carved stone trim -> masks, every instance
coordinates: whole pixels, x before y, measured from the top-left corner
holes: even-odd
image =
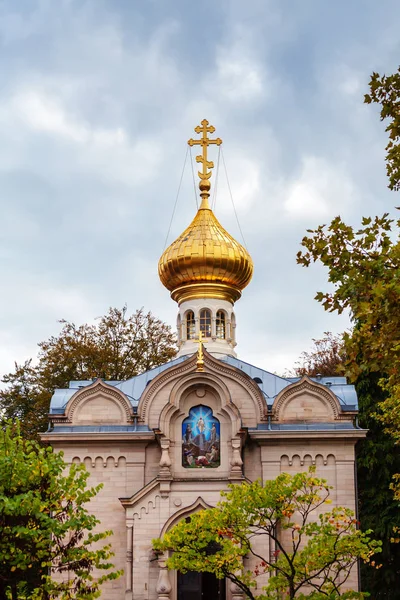
[[[333,411],[334,419],[337,420],[341,417],[341,409],[339,401],[333,393],[324,386],[311,380],[305,375],[301,380],[290,385],[280,392],[276,398],[272,407],[274,420],[279,420],[282,408],[290,397],[294,397],[304,391],[308,391],[314,396],[319,397],[327,401]]]
[[[238,438],[232,438],[231,443],[232,451],[232,455],[230,463],[231,465],[230,475],[230,479],[240,479],[243,477],[242,470],[243,461],[241,457],[241,439],[237,437]]]
[[[170,444],[170,439],[164,437],[160,439],[161,452],[162,450],[161,457],[159,463],[160,470],[159,473],[160,478],[164,478],[171,479],[171,460],[169,452]]]
[[[236,583],[232,582],[231,581],[230,588],[232,600],[243,600],[243,593],[241,589]]]
[[[132,519],[126,519],[126,542],[127,546],[126,557],[126,592],[131,592],[133,584],[133,530],[134,524]]]
[[[250,393],[252,397],[256,400],[260,413],[261,420],[266,419],[267,405],[263,395],[257,383],[252,378],[235,367],[226,363],[224,363],[215,358],[205,350],[204,355],[205,366],[209,366],[209,368],[225,375],[229,375],[241,383]]]
[[[158,478],[155,478],[135,493],[129,498],[119,498],[120,502],[124,507],[126,509],[135,507],[139,502],[143,500],[147,494],[149,494],[155,490],[159,486],[159,482]]]
[[[162,528],[159,537],[163,537],[166,532],[174,525],[179,521],[186,516],[189,516],[195,512],[202,509],[208,509],[213,507],[205,502],[202,497],[198,497],[196,501],[190,505],[183,508],[179,510],[169,517]]]
[[[216,376],[221,375],[227,376],[239,382],[249,393],[257,405],[261,421],[267,420],[267,405],[260,389],[256,383],[246,374],[231,365],[219,361],[204,349],[204,362],[205,372],[201,372],[206,375],[209,368],[208,374]],[[192,372],[196,373],[197,354],[194,354],[191,358],[179,365],[163,372],[155,378],[145,390],[139,402],[138,411],[139,420],[144,423],[147,418],[149,404],[161,386],[166,385],[171,379],[178,378],[183,374]]]
[[[229,390],[224,381],[217,374],[210,372],[198,372],[194,371],[177,380],[170,391],[169,398],[169,402],[164,405],[159,416],[158,423],[159,431],[168,437],[170,434],[170,428],[172,420],[178,415],[187,416],[187,413],[181,412],[181,401],[184,396],[199,385],[215,394],[220,403],[220,411],[225,414],[228,418],[232,428],[232,437],[237,436],[242,426],[242,422],[240,412],[237,406],[232,402]]]
[[[166,557],[162,556],[158,561],[159,569],[159,574],[157,583],[156,587],[156,591],[158,595],[158,600],[169,600],[172,587],[169,577],[169,573],[168,569],[166,565]]]
[[[148,386],[143,393],[138,406],[138,412],[139,420],[143,423],[146,419],[146,415],[148,406],[151,400],[161,386],[166,384],[171,379],[177,377],[191,370],[196,371],[197,354],[194,354],[193,357],[174,367],[167,369],[158,375]]]
[[[122,406],[126,417],[127,422],[131,422],[133,415],[132,407],[127,397],[122,392],[107,384],[98,378],[94,383],[79,390],[74,394],[68,402],[65,411],[65,416],[68,423],[72,423],[75,410],[79,404],[87,398],[101,394],[107,397],[107,396],[117,401],[118,404]]]

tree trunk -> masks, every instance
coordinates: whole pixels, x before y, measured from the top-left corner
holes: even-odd
[[[6,587],[4,582],[2,581],[0,581],[0,600],[7,600],[6,591]]]

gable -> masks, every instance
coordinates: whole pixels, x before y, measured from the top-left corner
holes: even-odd
[[[330,390],[305,376],[299,381],[289,386],[280,393],[275,399],[272,410],[274,420],[282,422],[329,422],[337,420],[341,412],[341,408],[337,398]]]
[[[96,380],[92,385],[86,387],[74,394],[67,404],[65,414],[67,421],[75,425],[118,425],[130,423],[132,416],[132,409],[128,400],[120,391],[100,380]]]

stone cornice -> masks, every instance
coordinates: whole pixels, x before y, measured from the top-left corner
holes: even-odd
[[[158,478],[155,478],[138,491],[128,498],[119,498],[120,502],[125,508],[134,506],[149,493],[156,489],[159,486],[160,482]]]
[[[49,443],[58,442],[65,442],[78,441],[88,443],[102,441],[106,442],[117,441],[125,441],[141,443],[147,443],[156,439],[154,432],[89,432],[85,431],[79,432],[58,432],[54,430],[52,431],[41,434],[41,439]]]
[[[356,440],[361,439],[366,437],[368,430],[362,429],[322,430],[319,430],[271,430],[253,431],[249,430],[248,434],[250,438],[256,440],[260,445],[267,444],[273,440],[290,440],[297,439],[302,440],[306,439],[319,440],[349,439]]]

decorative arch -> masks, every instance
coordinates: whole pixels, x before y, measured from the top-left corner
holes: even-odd
[[[183,417],[188,415],[185,412],[185,400],[194,390],[199,397],[199,403],[201,403],[205,393],[209,392],[217,402],[219,406],[218,410],[227,416],[228,420],[231,424],[231,433],[232,437],[237,435],[242,426],[241,416],[238,408],[232,401],[228,388],[222,380],[211,374],[203,372],[193,372],[178,380],[175,384],[170,393],[169,402],[165,404],[158,418],[158,429],[168,437],[170,436],[170,428],[173,421],[179,416]]]
[[[224,376],[224,378],[232,379],[241,385],[246,391],[251,398],[254,406],[257,422],[263,421],[267,419],[267,405],[261,390],[255,381],[245,373],[239,369],[231,365],[224,364],[206,351],[204,351],[206,362],[212,374]]]
[[[79,390],[73,395],[67,404],[65,411],[66,421],[72,423],[77,420],[77,414],[79,414],[87,403],[91,402],[98,401],[105,405],[105,411],[108,403],[111,410],[109,418],[105,417],[104,422],[108,423],[113,421],[113,415],[117,415],[115,422],[122,422],[127,423],[131,422],[133,415],[133,411],[130,403],[126,396],[119,390],[114,387],[107,384],[98,378],[94,383]],[[101,417],[96,421],[101,423]],[[91,421],[95,421],[92,417]]]
[[[298,397],[306,392],[310,396],[318,400],[325,405],[331,414],[331,418],[338,420],[341,413],[341,409],[339,401],[335,395],[325,386],[313,381],[307,376],[303,376],[301,380],[290,385],[282,390],[276,397],[272,408],[274,420],[281,420],[288,405]]]
[[[198,497],[196,501],[190,505],[181,509],[176,512],[166,521],[161,530],[159,537],[163,537],[169,530],[183,518],[189,517],[192,514],[201,510],[205,510],[209,509],[213,507],[204,501],[202,497]]]
[[[196,369],[197,357],[194,353],[192,357],[184,361],[175,367],[172,367],[162,372],[153,379],[145,389],[140,399],[138,407],[138,415],[141,422],[146,422],[148,419],[149,408],[154,398],[162,387],[175,379],[180,377],[189,372]]]
[[[233,385],[236,389],[235,393],[242,403],[247,402],[246,415],[248,426],[255,427],[257,423],[267,420],[267,406],[262,392],[257,384],[247,374],[233,366],[218,360],[204,349],[204,370],[200,372],[197,369],[197,353],[182,362],[164,371],[154,378],[144,391],[140,399],[138,407],[138,414],[140,422],[146,423],[152,428],[166,426],[172,414],[179,410],[179,402],[185,390],[196,385],[205,385],[216,391],[214,392],[220,396],[221,410],[226,412],[238,426],[241,418],[240,413],[241,407],[236,406],[235,399],[231,397],[230,389]],[[162,406],[158,399],[164,392],[169,401],[164,400]],[[157,407],[153,410],[153,405]],[[237,434],[237,429],[233,434]]]

